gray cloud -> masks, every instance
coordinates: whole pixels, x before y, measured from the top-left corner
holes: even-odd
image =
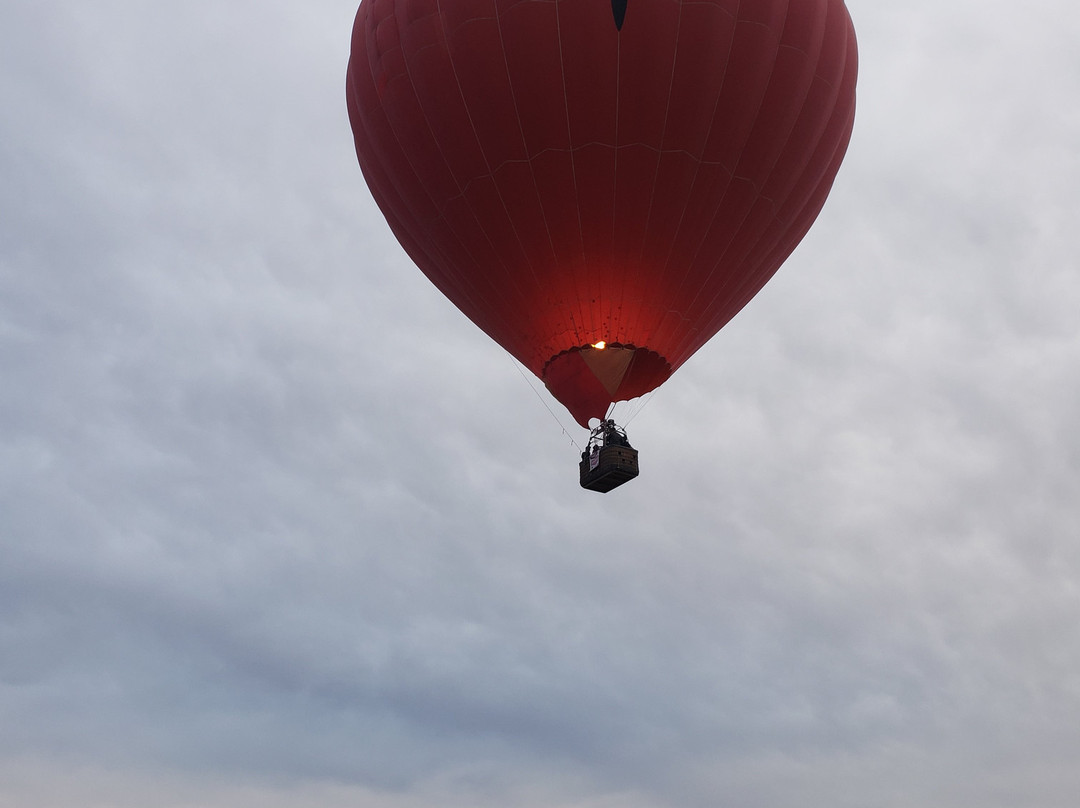
[[[642,478],[603,498],[576,487],[577,429],[545,392],[438,295],[400,252],[366,193],[352,154],[341,87],[353,7],[342,3],[149,6],[9,3],[0,14],[0,750],[0,803],[134,805],[288,806],[554,805],[596,808],[704,805],[1065,806],[1075,797],[1079,721],[1080,439],[1073,428],[1080,391],[1080,281],[1076,275],[1078,14],[1065,3],[917,3],[881,9],[851,2],[861,46],[860,112],[854,144],[819,224],[768,288],[633,417],[629,434],[642,453]]]

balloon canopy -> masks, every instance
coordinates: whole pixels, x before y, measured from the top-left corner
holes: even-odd
[[[539,377],[582,425],[604,416],[610,403],[643,395],[662,383],[757,294],[797,245],[820,212],[845,152],[854,120],[857,55],[854,31],[843,0],[362,0],[354,25],[346,96],[359,162],[372,194],[405,251],[433,283],[469,318]]]

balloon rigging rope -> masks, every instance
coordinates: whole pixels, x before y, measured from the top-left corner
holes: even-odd
[[[606,419],[613,419],[618,424],[625,429],[645,408],[651,401],[658,388],[651,391],[644,397],[632,400],[637,403],[625,402],[613,402],[609,407],[605,416]],[[627,417],[625,421],[621,420],[619,413],[620,409],[624,409]],[[625,404],[624,408],[619,405]]]
[[[548,412],[560,427],[562,434],[568,437],[571,443],[575,448],[579,452],[583,451],[565,427],[558,417],[552,410],[533,384],[530,378],[524,372],[521,366],[512,356],[508,355],[508,358],[529,386]]]
[[[635,410],[632,413],[623,426],[624,428],[630,424],[645,408],[651,401],[659,388],[654,388]]]

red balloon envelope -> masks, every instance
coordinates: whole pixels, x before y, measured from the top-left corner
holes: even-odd
[[[857,55],[853,28],[843,0],[362,0],[356,19],[347,79],[348,106],[360,166],[377,203],[404,249],[433,283],[467,316],[540,378],[581,424],[604,416],[610,402],[641,396],[661,384],[757,293],[805,235],[824,203],[846,149],[854,120]]]

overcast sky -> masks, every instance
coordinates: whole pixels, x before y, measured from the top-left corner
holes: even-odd
[[[819,223],[763,293],[642,407],[623,410],[643,467],[639,480],[604,496],[578,488],[576,458],[587,433],[503,352],[443,299],[401,252],[371,199],[355,161],[345,108],[344,75],[355,3],[344,0],[189,2],[6,0],[0,6],[0,807],[222,808],[689,808],[829,805],[835,808],[1072,808],[1080,791],[1080,55],[1080,8],[1071,0],[849,0],[860,43],[859,111],[852,146]]]

